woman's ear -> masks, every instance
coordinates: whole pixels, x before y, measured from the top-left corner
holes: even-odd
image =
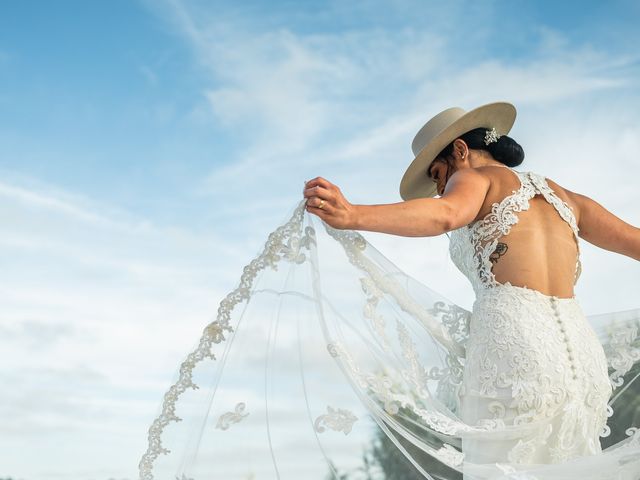
[[[453,151],[454,155],[453,155],[456,160],[468,161],[468,147],[466,143],[461,139],[459,138],[453,141]]]

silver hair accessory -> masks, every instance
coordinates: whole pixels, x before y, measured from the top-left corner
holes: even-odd
[[[489,144],[497,142],[500,137],[501,136],[497,134],[495,127],[490,128],[492,129],[487,129],[485,134],[484,141],[485,145],[489,145]]]

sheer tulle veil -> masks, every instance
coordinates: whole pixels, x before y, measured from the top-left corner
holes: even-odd
[[[640,390],[640,310],[587,317],[606,353],[613,392],[609,402],[609,422],[601,438],[603,453],[551,465],[477,464],[465,457],[464,442],[526,438],[536,422],[512,426],[470,425],[461,420],[459,392],[465,367],[465,347],[469,334],[469,312],[403,273],[355,231],[336,230],[306,213],[302,202],[294,211],[291,219],[270,234],[261,253],[241,271],[239,284],[220,303],[215,320],[205,326],[200,339],[184,359],[148,431],[148,445],[139,463],[140,480],[281,479],[410,479],[490,479],[640,478],[640,420],[637,416]]]

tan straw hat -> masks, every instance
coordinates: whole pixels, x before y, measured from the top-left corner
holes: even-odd
[[[498,135],[506,135],[513,125],[516,117],[516,110],[514,105],[506,102],[497,102],[481,106],[468,112],[460,108],[455,107],[443,111],[432,118],[418,131],[412,143],[412,150],[415,157],[404,174],[400,186],[400,195],[405,200],[424,197],[433,197],[436,193],[436,183],[427,176],[428,167],[441,151],[454,140],[467,132],[476,128],[495,128]]]

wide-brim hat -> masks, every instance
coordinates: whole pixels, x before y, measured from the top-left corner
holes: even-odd
[[[412,150],[415,157],[404,174],[400,186],[400,195],[405,200],[424,197],[433,197],[436,193],[436,184],[427,174],[429,166],[437,156],[445,147],[468,131],[478,128],[495,128],[497,135],[506,135],[514,124],[516,116],[516,107],[509,102],[496,102],[481,106],[468,112],[458,107],[450,108],[441,112],[429,120],[418,132],[412,141]]]

